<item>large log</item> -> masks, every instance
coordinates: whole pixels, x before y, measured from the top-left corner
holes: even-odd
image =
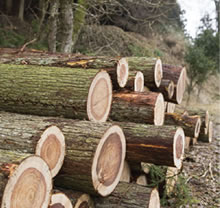
[[[41,157],[37,156],[30,156],[25,158],[13,172],[8,181],[3,194],[1,208],[10,207],[21,207],[28,208],[32,207],[39,208],[48,208],[50,200],[50,193],[52,189],[52,179],[51,174],[49,168],[47,164]]]
[[[75,208],[94,208],[94,204],[92,198],[87,194],[80,192],[72,190],[62,189],[58,189],[60,190],[55,189],[53,192],[52,198],[57,198],[57,194],[59,196],[61,194],[62,194],[61,198],[64,198],[64,201],[67,197],[69,199],[66,201],[71,201],[72,207]],[[63,202],[60,204],[66,208],[68,208],[67,206],[65,207]],[[57,202],[60,202],[59,198],[58,197]],[[52,207],[50,208],[54,208],[56,207]],[[64,195],[66,196],[63,196]]]
[[[113,99],[111,111],[110,116],[109,118],[116,121],[130,121],[138,123],[154,124],[159,126],[163,125],[164,119],[164,101],[163,96],[161,93],[149,92],[140,93],[134,92],[119,92],[121,93],[117,93],[113,94]]]
[[[0,79],[0,110],[21,113],[52,116],[62,116],[70,118],[88,119],[94,121],[100,121],[98,122],[106,121],[110,110],[112,98],[112,86],[110,78],[107,72],[103,71],[98,72],[94,69],[88,69],[84,70],[67,68],[34,66],[14,65],[1,64],[0,67],[1,74]]]
[[[54,177],[59,171],[63,163],[65,154],[65,140],[64,136],[62,132],[58,127],[54,126],[50,126],[50,122],[45,121],[40,117],[1,112],[0,115],[0,148],[6,150],[18,151],[20,152],[39,155],[46,161],[51,171],[52,177]]]
[[[191,137],[196,138],[198,137],[200,132],[201,122],[200,116],[189,116],[185,114],[169,113],[165,113],[165,122],[164,120],[165,125],[173,125],[182,127],[184,131],[185,135]]]
[[[128,57],[126,58],[128,63],[129,71],[140,71],[143,73],[144,77],[144,85],[151,89],[154,89],[160,86],[161,80],[163,76],[162,65],[161,60],[156,58],[138,57]]]
[[[187,74],[186,76],[186,71],[185,67],[173,66],[174,65],[163,64],[162,67],[163,73],[163,77],[164,79],[168,79],[173,81],[175,86],[174,91],[174,95],[170,102],[175,102],[173,103],[179,104],[182,102],[184,91],[185,93],[186,84]]]
[[[46,66],[69,67],[73,68],[94,69],[103,69],[107,71],[111,77],[112,82],[115,89],[125,86],[128,78],[128,64],[125,58],[114,57],[94,56],[87,56],[79,54],[69,54],[53,53],[53,54],[46,52],[41,51],[27,50],[22,52],[16,51],[9,49],[0,49],[0,63],[14,64],[37,65]]]
[[[154,189],[132,183],[119,183],[117,187],[115,189],[109,197],[103,198],[98,197],[94,198],[95,207],[98,208],[150,208],[160,208],[160,200],[159,195],[157,189]]]
[[[127,148],[126,153],[126,157],[128,162],[141,164],[141,162],[151,163],[159,165],[165,165],[174,167],[181,168],[184,152],[185,136],[183,130],[179,127],[169,126],[165,126],[159,127],[161,126],[147,125],[143,124],[127,123],[124,122],[119,124],[123,129],[126,139],[126,144]]]

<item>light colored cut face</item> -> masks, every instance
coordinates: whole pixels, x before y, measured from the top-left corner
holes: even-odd
[[[117,80],[120,87],[124,87],[126,85],[128,78],[129,73],[128,64],[126,58],[123,58],[119,60],[117,66]]]
[[[153,189],[150,195],[150,199],[149,203],[148,208],[160,208],[160,201],[159,194],[157,190],[158,189]]]
[[[56,193],[52,195],[51,200],[51,204],[49,208],[73,208],[72,204],[69,198],[64,194],[60,192],[61,193]]]
[[[87,202],[82,202],[79,206],[79,208],[89,208],[89,206]]]
[[[159,87],[161,82],[162,76],[163,78],[162,63],[160,59],[158,59],[155,64],[154,74],[155,84],[158,88]]]
[[[201,126],[201,119],[199,118],[196,123],[195,127],[195,131],[194,129],[195,132],[194,135],[196,139],[199,135]]]
[[[211,143],[212,142],[213,134],[213,122],[211,121],[210,120],[208,130],[208,134],[209,142]]]
[[[178,99],[176,99],[178,104],[180,104],[182,101],[185,90],[186,73],[186,72],[185,68],[182,69],[184,70],[182,70],[178,81],[176,87],[176,98]]]
[[[135,75],[135,80],[134,87],[135,85],[134,90],[136,92],[143,92],[144,90],[144,77],[142,72],[137,72],[136,77]]]
[[[74,208],[90,208],[94,207],[92,201],[91,203],[91,199],[89,195],[87,194],[82,194],[78,199],[75,205],[74,204]]]
[[[109,113],[112,99],[112,87],[110,78],[107,72],[99,72],[94,79],[90,87],[89,92],[87,103],[87,111],[89,119],[93,121],[97,121],[102,122],[106,121]]]
[[[171,81],[168,87],[169,97],[170,100],[173,96],[174,92],[174,83],[172,82]]]
[[[11,207],[9,208],[31,208],[29,207],[41,208],[43,203],[45,199],[46,191],[46,184],[43,176],[38,170],[33,168],[29,168],[24,171],[18,179],[11,196]]]
[[[164,101],[163,95],[160,93],[157,98],[155,105],[154,114],[154,124],[158,126],[159,126],[163,125],[164,121],[165,110]]]

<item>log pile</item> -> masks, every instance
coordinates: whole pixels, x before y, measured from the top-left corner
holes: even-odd
[[[187,113],[176,105],[181,103],[185,89],[186,73],[185,68],[163,64],[161,59],[141,57],[92,57],[80,55],[51,54],[32,50],[17,52],[11,49],[0,49],[0,182],[0,199],[2,208],[15,207],[53,208],[57,207],[74,208],[114,207],[127,208],[144,207],[160,207],[160,198],[165,192],[169,196],[172,192],[178,174],[181,170],[184,153],[188,143],[186,138],[197,138],[205,142],[211,142],[212,132],[212,123],[208,117],[208,113],[204,113],[188,111]],[[152,185],[152,171],[154,166],[163,168],[164,181],[159,181],[157,185]]]

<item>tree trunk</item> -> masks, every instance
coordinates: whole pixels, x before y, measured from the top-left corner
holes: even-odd
[[[163,95],[160,93],[149,92],[143,93],[138,93],[132,92],[128,93],[124,92],[121,92],[113,94],[113,99],[111,111],[110,115],[110,119],[117,121],[130,121],[138,123],[154,124],[159,126],[163,125],[164,119],[164,104]]]
[[[53,190],[53,193],[52,198],[54,197],[58,198],[58,197],[54,195],[60,194],[64,195],[65,194],[71,202],[73,206],[73,208],[94,208],[94,204],[93,201],[89,195],[81,192],[79,192],[72,190],[62,189],[58,189],[60,190]],[[60,204],[63,206],[64,206],[64,204]],[[52,208],[56,208],[54,207],[49,207]]]
[[[52,181],[51,174],[49,168],[47,164],[43,159],[38,156],[29,156],[22,161],[19,166],[17,166],[11,175],[6,185],[2,199],[2,207],[27,207],[44,208],[48,208],[50,200],[50,193],[52,189]],[[17,155],[20,159],[20,155],[18,155],[13,152],[8,152],[4,151],[4,158],[6,155],[13,160],[13,158],[19,159],[17,157]],[[14,163],[10,163],[6,165],[10,165]]]
[[[190,116],[183,114],[183,115],[175,113],[165,113],[165,125],[173,125],[182,127],[186,136],[193,137],[197,138],[199,136],[201,124],[201,120],[199,116]]]
[[[115,208],[148,208],[152,207],[159,208],[160,206],[160,202],[159,195],[157,189],[154,189],[139,185],[131,183],[119,183],[115,190],[114,191],[111,195],[105,198],[101,198],[101,197],[94,198],[95,206],[97,208],[110,208],[108,207]]]
[[[179,104],[182,102],[184,91],[185,93],[186,84],[187,74],[186,76],[186,71],[185,67],[181,67],[164,64],[162,65],[163,73],[163,77],[164,79],[168,79],[173,81],[175,86],[174,91],[174,95],[170,102],[175,102],[173,103]]]
[[[113,89],[117,90],[121,88],[125,87],[128,79],[128,64],[125,58],[111,57],[94,57],[75,54],[71,55],[63,54],[53,54],[46,52],[38,52],[30,50],[27,50],[19,54],[15,49],[0,49],[0,63],[15,64],[23,64],[38,65],[49,66],[78,68],[89,69],[94,69],[99,70],[101,69],[107,71],[111,77],[112,82],[113,86]],[[52,40],[52,37],[49,38]],[[54,52],[56,51],[51,51]]]
[[[164,100],[169,102],[170,101],[174,94],[174,82],[170,80],[166,79],[163,79],[162,78],[161,83],[158,89],[155,89],[156,92],[161,92],[163,95],[164,96]]]
[[[144,77],[142,72],[138,72],[132,71],[128,73],[130,74],[129,75],[127,83],[125,87],[127,89],[131,91],[139,92],[143,92],[144,90]]]
[[[62,68],[54,67],[44,67],[16,65],[4,65],[0,65],[1,74],[0,81],[0,110],[37,115],[58,116],[62,116],[72,118],[87,119],[102,122],[107,120],[112,100],[112,89],[110,77],[105,71],[98,72],[94,69],[89,69],[85,70],[79,69]]]
[[[18,18],[22,21],[24,21],[24,12],[25,4],[25,0],[20,0],[19,9]]]
[[[0,115],[0,148],[6,150],[17,151],[25,153],[35,154],[41,156],[47,163],[51,171],[52,177],[54,177],[59,171],[63,163],[65,152],[65,142],[64,137],[60,129],[55,126],[50,126],[50,122],[44,121],[41,117],[22,115],[2,112]]]
[[[123,129],[126,139],[126,148],[127,146],[126,155],[127,161],[132,163],[136,163],[141,164],[141,162],[151,163],[159,165],[163,165],[181,168],[184,151],[185,136],[183,131],[181,128],[173,126],[163,126],[163,129],[159,126],[148,125],[131,123],[126,123],[124,122],[119,124]]]
[[[79,122],[72,121],[61,128],[65,136],[67,148],[64,164],[59,174],[55,178],[55,185],[58,187],[73,189],[93,194],[99,194],[103,196],[109,195],[114,189],[118,183],[124,166],[125,150],[125,139],[122,130],[117,126],[105,123],[94,123],[86,121]]]
[[[140,71],[143,73],[144,77],[144,85],[151,89],[154,89],[159,87],[161,82],[162,76],[163,78],[162,64],[160,59],[153,58],[139,57],[129,57],[125,58],[127,59],[130,72],[131,71]]]
[[[6,9],[7,15],[11,15],[12,10],[13,0],[7,0],[5,1],[6,5]]]
[[[200,132],[198,139],[198,141],[206,142],[211,143],[213,138],[213,122],[211,121],[209,121],[209,123],[208,127],[206,127],[202,126]]]
[[[52,0],[54,1],[50,1],[50,14],[48,24],[49,28],[48,41],[48,48],[50,52],[56,52],[57,43],[57,31],[58,17],[59,1],[60,0]]]
[[[61,35],[61,44],[60,51],[64,53],[70,53],[72,52],[73,42],[72,38],[73,34],[73,7],[72,5],[73,1],[71,0],[62,0],[62,3],[60,3],[60,17]]]

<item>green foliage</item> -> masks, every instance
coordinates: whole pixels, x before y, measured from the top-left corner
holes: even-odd
[[[161,57],[159,58],[163,57],[163,51],[162,53],[159,49],[155,49],[154,52],[154,56]]]

